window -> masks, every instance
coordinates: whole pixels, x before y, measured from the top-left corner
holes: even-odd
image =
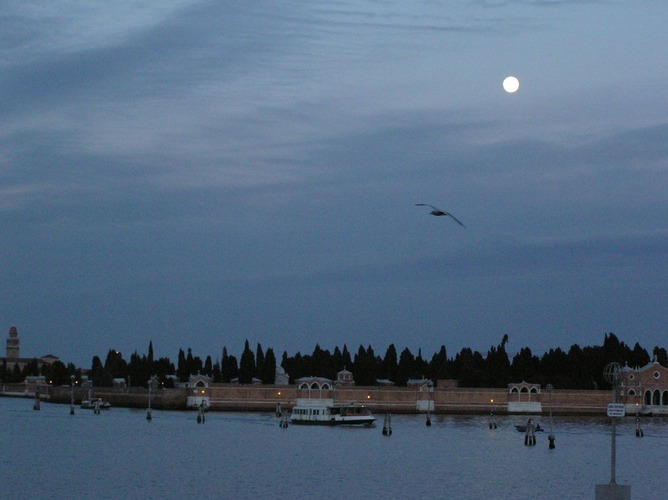
[[[657,371],[656,370],[653,374],[653,375],[655,379],[659,379],[660,375],[661,374]]]
[[[635,396],[636,394],[634,389],[630,389],[628,392],[628,395],[631,396]]]

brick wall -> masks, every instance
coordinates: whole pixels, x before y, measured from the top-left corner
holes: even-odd
[[[507,389],[436,388],[431,392],[421,392],[413,388],[397,387],[364,387],[350,386],[330,391],[311,391],[311,397],[333,398],[337,402],[353,401],[365,404],[375,412],[416,412],[417,400],[434,400],[435,413],[487,414],[492,408],[495,414],[506,414],[508,400],[517,402],[517,395],[508,393]],[[203,390],[210,400],[212,410],[261,411],[274,411],[278,402],[284,410],[290,410],[297,398],[308,397],[308,391],[289,386],[213,384]],[[611,401],[611,391],[575,390],[553,390],[552,395],[552,414],[585,414],[606,415],[606,405]],[[148,390],[143,388],[92,388],[91,397],[100,397],[114,406],[146,408],[148,403]],[[156,409],[185,409],[187,396],[191,389],[159,389],[152,393],[152,407]],[[42,390],[42,398],[54,402],[70,404],[70,388],[49,386],[47,391]],[[0,389],[4,395],[34,397],[34,392],[26,391],[26,384],[4,384]],[[550,406],[550,394],[544,391],[538,394],[531,394],[531,401],[542,402],[543,413],[548,413]],[[76,387],[74,391],[75,404],[88,397],[88,389]],[[523,393],[521,401],[525,401],[529,398]]]

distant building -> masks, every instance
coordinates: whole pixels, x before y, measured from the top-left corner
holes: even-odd
[[[9,360],[15,360],[19,358],[20,348],[20,343],[17,330],[15,326],[11,326],[9,332],[9,334],[6,345],[6,358]]]
[[[17,328],[11,325],[6,343],[6,357],[0,357],[0,365],[6,366],[6,370],[10,371],[15,369],[17,365],[19,370],[23,370],[25,366],[34,361],[36,361],[39,369],[40,368],[45,365],[49,365],[60,359],[52,354],[50,354],[37,358],[30,358],[20,357],[20,341]]]
[[[123,389],[127,388],[127,383],[125,378],[113,378],[112,383],[114,388],[119,388]]]
[[[622,377],[619,389],[622,402],[626,403],[628,412],[635,412],[643,414],[660,415],[668,415],[668,369],[659,363],[655,357],[653,361],[642,367],[632,368],[628,366],[623,367],[621,373]]]
[[[333,380],[327,378],[310,376],[312,377],[303,377],[295,380],[295,384],[297,385],[298,393],[298,397],[317,397],[321,398],[323,395],[323,391],[330,391],[333,387]]]
[[[339,385],[350,385],[355,383],[353,377],[353,373],[348,370],[344,367],[345,368],[337,373],[337,378],[336,383]]]
[[[280,366],[276,366],[275,377],[275,385],[289,385],[289,376],[285,371],[283,367],[279,365]]]
[[[191,388],[208,388],[211,383],[214,382],[212,378],[202,374],[198,373],[197,375],[192,375],[189,377],[187,386]]]
[[[210,385],[214,382],[212,378],[198,373],[197,375],[191,375],[188,380],[187,386],[188,388],[187,403],[187,407],[192,409],[205,408],[205,409],[210,407],[210,398],[208,393]]]
[[[524,381],[517,383],[511,383],[507,385],[508,389],[508,404],[507,408],[508,413],[542,413],[542,404],[538,396],[541,392],[541,385]]]
[[[421,392],[432,392],[434,384],[432,380],[423,378],[421,379],[410,379],[406,382],[408,387],[413,387],[417,388]]]

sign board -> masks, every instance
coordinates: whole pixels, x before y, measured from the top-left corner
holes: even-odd
[[[607,407],[607,416],[612,417],[625,417],[625,405],[622,403],[609,403]]]

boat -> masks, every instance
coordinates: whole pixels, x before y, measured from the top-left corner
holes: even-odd
[[[331,425],[372,425],[376,419],[368,408],[358,403],[334,403],[333,399],[297,399],[295,405],[292,409],[290,420],[292,424]]]
[[[111,404],[108,402],[102,400],[102,398],[90,398],[82,400],[80,405],[81,409],[93,409],[93,410],[97,408],[106,410],[111,408]]]

